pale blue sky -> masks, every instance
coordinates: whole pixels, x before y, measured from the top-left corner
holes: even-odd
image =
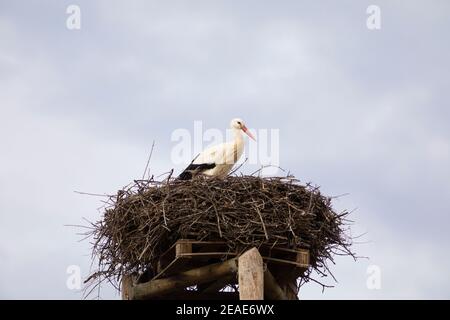
[[[182,165],[173,166],[170,159],[172,131],[178,128],[193,129],[193,120],[202,120],[205,128],[226,129],[231,118],[240,116],[253,128],[280,129],[280,164],[301,179],[321,185],[325,195],[350,194],[335,201],[336,209],[357,209],[353,214],[355,234],[368,233],[354,250],[370,259],[356,262],[342,257],[332,269],[339,282],[322,294],[319,286],[311,283],[302,288],[303,298],[335,299],[358,298],[450,298],[448,249],[450,240],[446,227],[450,222],[450,191],[449,68],[450,45],[446,33],[450,28],[449,1],[255,1],[0,1],[0,146],[0,298],[47,298],[80,299],[81,293],[66,288],[66,266],[79,265],[85,277],[89,272],[89,243],[78,241],[77,231],[63,225],[80,223],[83,216],[92,220],[99,218],[99,199],[76,195],[73,190],[101,193],[112,193],[142,173],[152,141],[157,141],[151,168],[156,173],[182,169]],[[366,9],[372,3],[381,7],[382,30],[372,31],[366,28]],[[66,6],[77,3],[81,9],[81,30],[71,31],[66,28]],[[380,266],[382,289],[369,291],[366,286],[368,265]],[[103,298],[118,298],[113,290],[104,287]],[[250,172],[254,167],[246,166],[243,171]]]

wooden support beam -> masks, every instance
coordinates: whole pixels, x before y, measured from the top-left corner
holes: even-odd
[[[121,283],[121,292],[122,300],[129,300],[130,298],[130,292],[132,288],[133,282],[132,276],[128,275],[124,275],[122,278]]]
[[[179,240],[176,244],[175,250],[175,254],[176,258],[177,258],[183,255],[187,255],[188,258],[192,258],[188,255],[191,254],[192,254],[192,243],[188,240]]]
[[[182,272],[174,276],[163,279],[158,279],[137,285],[132,288],[130,296],[130,299],[149,299],[156,296],[167,294],[176,289],[183,288],[194,285],[213,281],[219,278],[227,276],[238,271],[238,262],[236,258],[226,261]]]
[[[296,261],[300,266],[301,264],[304,268],[308,268],[310,264],[310,258],[309,251],[307,250],[299,250],[297,254]]]
[[[282,287],[284,287],[284,291],[286,295],[288,300],[298,300],[298,292],[296,282],[295,280],[291,281],[293,282],[287,283]]]
[[[283,291],[278,284],[276,280],[268,269],[267,268],[264,272],[264,294],[266,298],[266,299],[273,300],[287,300],[287,297]]]
[[[240,300],[264,300],[264,280],[263,261],[261,256],[257,248],[252,248],[241,255],[238,259],[238,265],[239,267],[238,274],[239,292]]]
[[[162,269],[160,264],[158,264],[158,274],[151,279],[151,280],[155,280],[171,274],[175,273],[181,269],[190,269],[188,268],[186,259],[183,257],[179,257],[181,258],[176,258],[167,265],[167,266],[163,268]]]

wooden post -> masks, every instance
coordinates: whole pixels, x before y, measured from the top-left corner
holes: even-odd
[[[264,278],[263,261],[261,256],[257,248],[252,248],[241,255],[238,259],[238,272],[239,294],[240,300],[264,300]]]
[[[287,300],[287,297],[283,290],[281,289],[276,280],[268,269],[267,268],[264,272],[264,292],[267,299],[274,300]]]
[[[132,287],[132,276],[128,275],[124,275],[122,278],[121,283],[121,291],[122,299],[125,300],[129,300]]]

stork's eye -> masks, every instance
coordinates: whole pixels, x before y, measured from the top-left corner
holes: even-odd
[[[241,125],[241,122],[240,121],[236,122],[240,125]]]

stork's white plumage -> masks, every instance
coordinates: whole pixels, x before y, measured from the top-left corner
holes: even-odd
[[[238,118],[231,120],[230,127],[232,130],[234,138],[232,141],[213,146],[202,151],[180,175],[178,179],[187,180],[198,174],[203,174],[209,176],[225,177],[231,170],[242,155],[244,150],[244,140],[242,132],[246,133],[251,139],[256,140],[254,137],[244,124],[243,120]]]

